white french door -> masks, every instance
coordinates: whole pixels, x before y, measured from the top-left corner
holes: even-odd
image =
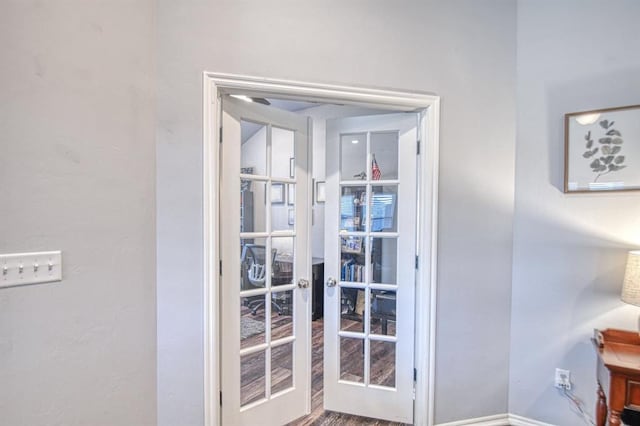
[[[309,120],[296,114],[224,96],[222,102],[222,129],[220,190],[221,244],[221,396],[223,425],[282,425],[309,412],[310,390],[310,318],[308,281],[311,275],[308,247],[308,148]]]
[[[418,113],[402,113],[340,119],[327,122],[325,233],[325,295],[324,408],[329,410],[406,423],[413,423],[414,361],[414,313],[417,193],[417,135]]]

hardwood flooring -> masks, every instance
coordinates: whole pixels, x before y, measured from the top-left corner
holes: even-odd
[[[290,423],[286,426],[343,426],[367,425],[382,426],[401,425],[403,424],[327,411],[323,410],[323,321],[320,319],[312,322],[312,405],[311,414]],[[241,371],[242,405],[263,398],[266,384],[264,371],[265,359],[264,351],[243,357]],[[292,363],[290,343],[272,350],[271,370],[271,385],[272,393],[288,388],[292,385],[291,367]],[[395,354],[392,347],[377,342],[372,347],[372,359],[371,372],[372,382],[383,385],[391,385],[395,382],[394,371],[387,366],[394,364]],[[344,339],[341,344],[342,359],[351,361],[343,365],[341,376],[346,379],[360,381],[363,374],[363,355],[362,341],[355,339]],[[274,313],[272,317],[272,334],[275,339],[290,336],[292,332],[291,316]],[[242,340],[241,348],[247,348],[264,342],[265,338],[264,328],[256,327],[256,323],[250,323],[253,334]],[[253,316],[248,309],[243,308],[243,317],[264,324],[264,310],[260,310]],[[362,328],[362,323],[354,321],[347,324],[343,323],[343,328],[356,331],[357,328]]]
[[[363,417],[328,411],[323,410],[323,321],[320,319],[312,322],[312,410],[309,415],[289,423],[287,426],[352,426],[361,425],[384,426],[401,426],[401,423],[391,422]],[[361,327],[361,322],[353,326],[356,327]]]

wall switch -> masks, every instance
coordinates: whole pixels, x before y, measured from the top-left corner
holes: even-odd
[[[62,258],[61,251],[52,251],[48,252],[43,252],[12,254],[0,255],[0,288],[41,283],[60,281],[62,280]]]
[[[561,389],[570,390],[571,388],[570,375],[570,371],[558,368],[556,368],[555,375],[555,387]]]

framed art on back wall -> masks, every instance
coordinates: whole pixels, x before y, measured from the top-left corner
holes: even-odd
[[[629,106],[571,113],[565,115],[565,170],[564,193],[640,190],[640,105]]]

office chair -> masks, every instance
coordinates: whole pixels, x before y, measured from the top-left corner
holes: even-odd
[[[243,279],[243,290],[249,289],[264,288],[266,284],[266,247],[262,245],[250,244],[246,244],[243,249],[242,258],[242,264],[244,269],[246,280]],[[265,306],[264,295],[249,297],[245,303],[251,311],[252,315],[256,315],[258,310]],[[272,299],[272,307],[278,314],[282,315],[285,309]],[[274,267],[277,250],[272,248],[271,253],[271,258],[272,272],[275,268]]]

